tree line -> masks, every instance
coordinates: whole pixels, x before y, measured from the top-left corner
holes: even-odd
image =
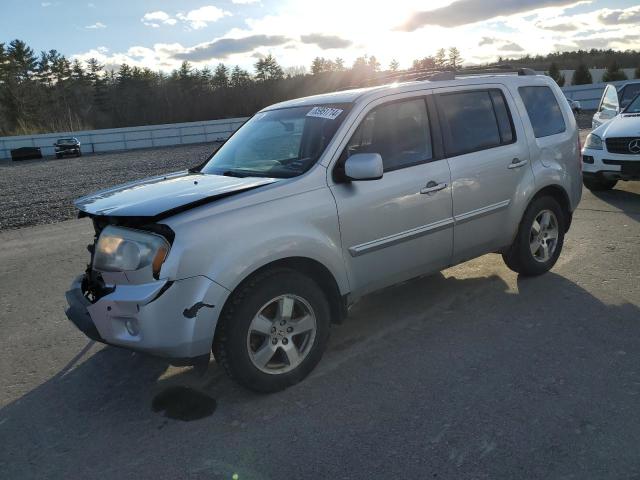
[[[341,58],[315,57],[309,66],[283,68],[272,55],[258,58],[252,73],[236,65],[231,67],[221,63],[214,67],[196,68],[184,61],[179,68],[169,73],[123,64],[117,69],[106,69],[95,57],[86,61],[70,60],[56,50],[43,51],[38,54],[24,42],[16,39],[8,43],[0,43],[0,135],[15,135],[183,122],[249,116],[267,105],[297,97],[415,77],[417,72],[433,70],[457,70],[465,63],[457,47],[438,50],[435,55],[416,59],[408,70],[401,70],[396,59],[384,68],[376,57],[367,55],[359,57],[348,67]],[[617,52],[626,55],[625,65],[632,60],[638,64],[639,53]],[[538,57],[532,57],[534,63],[539,61]],[[553,76],[554,70],[550,68],[549,74]],[[553,53],[549,58],[557,60]]]

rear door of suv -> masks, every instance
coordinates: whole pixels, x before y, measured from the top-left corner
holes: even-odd
[[[517,115],[511,114],[517,110],[509,90],[500,84],[490,84],[438,89],[434,95],[438,110],[445,152],[451,172],[454,221],[455,219],[453,261],[457,263],[506,246],[510,244],[517,225],[510,207],[515,203],[517,196],[534,183],[533,175],[529,162],[529,152],[522,123]]]

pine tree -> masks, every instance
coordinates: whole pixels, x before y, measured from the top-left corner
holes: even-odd
[[[369,57],[368,64],[369,68],[372,72],[376,72],[380,70],[381,65],[380,63],[374,55],[373,55]]]
[[[255,65],[256,73],[256,78],[261,81],[276,80],[282,79],[284,77],[284,73],[282,69],[273,56],[270,54],[265,57],[258,60]]]
[[[573,73],[572,81],[572,85],[578,85],[589,84],[593,83],[591,74],[589,70],[584,63],[580,63]]]
[[[212,83],[214,88],[225,88],[229,86],[229,72],[227,67],[221,62],[216,68],[213,75],[212,79]]]
[[[236,65],[232,71],[230,81],[230,86],[235,88],[244,86],[248,85],[251,81],[251,77],[249,73],[245,70]]]
[[[325,67],[326,61],[324,57],[315,57],[312,62],[311,67],[311,71],[312,75],[316,75],[325,71]]]
[[[436,67],[436,62],[434,57],[425,57],[421,59],[417,59],[413,60],[412,65],[412,70],[416,71],[428,69],[432,69]]]
[[[450,47],[449,49],[448,62],[451,69],[456,70],[463,64],[463,60],[459,51],[456,47]]]
[[[392,60],[389,65],[389,70],[393,71],[394,72],[398,70],[399,68],[399,63],[396,59],[392,59]]]
[[[623,80],[627,80],[628,78],[624,71],[620,69],[618,63],[614,60],[608,67],[604,73],[602,78],[603,82],[610,82]]]
[[[436,68],[441,69],[445,68],[447,64],[446,56],[446,52],[444,48],[442,48],[437,51],[435,56],[434,59],[435,66]]]
[[[546,74],[551,77],[560,87],[564,86],[565,82],[565,77],[561,74],[557,64],[553,61],[550,65],[549,70]]]

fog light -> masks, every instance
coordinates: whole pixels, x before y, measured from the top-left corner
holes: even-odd
[[[139,333],[139,327],[138,323],[136,319],[129,319],[125,321],[125,326],[128,332],[131,336],[137,336]]]
[[[587,155],[583,155],[583,162],[589,164],[593,164],[594,162],[594,158],[591,156]]]

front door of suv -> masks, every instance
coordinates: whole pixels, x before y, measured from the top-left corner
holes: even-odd
[[[509,91],[499,86],[476,86],[439,91],[434,95],[438,109],[445,151],[451,171],[452,180],[453,214],[455,220],[453,262],[457,263],[509,245],[516,230],[519,221],[511,207],[527,187],[533,185],[533,175],[529,162],[529,152],[522,125],[518,117],[513,117],[510,112],[517,111]]]
[[[435,271],[449,265],[452,253],[453,225],[449,166],[442,155],[441,145],[434,134],[435,106],[430,119],[425,96],[419,96],[374,101],[361,116],[359,125],[346,144],[333,171],[331,189],[337,204],[344,257],[350,277],[351,290],[357,295],[431,271]],[[383,158],[384,172],[382,179],[369,181],[344,181],[340,173],[346,159],[354,153],[379,153]]]

